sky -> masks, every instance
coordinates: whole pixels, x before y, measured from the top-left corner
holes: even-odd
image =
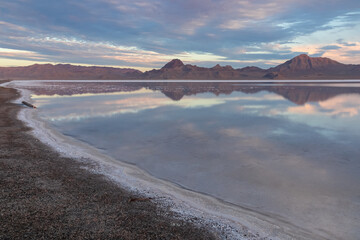
[[[177,58],[188,64],[209,67],[216,65],[231,65],[235,68],[250,66],[258,66],[264,68],[272,67],[300,54],[307,54],[314,57],[328,57],[343,63],[360,64],[360,0],[181,0],[134,0],[130,1],[118,0],[0,0],[0,66],[23,66],[38,63],[67,63],[79,65],[92,65],[136,68],[143,71],[161,67],[172,59]]]

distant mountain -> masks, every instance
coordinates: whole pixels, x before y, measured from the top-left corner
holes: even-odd
[[[266,74],[265,70],[255,67],[248,67],[241,69],[235,69],[228,65],[224,66],[217,65],[211,68],[198,67],[198,66],[189,64],[185,65],[182,61],[178,59],[174,59],[158,70],[154,70],[148,71],[143,74],[143,79],[168,79],[207,80],[218,79],[216,80],[243,79],[263,79],[264,74]]]
[[[162,69],[170,69],[182,67],[184,66],[184,63],[179,59],[173,59],[173,60],[166,64]]]
[[[328,58],[316,57],[310,57],[303,54],[275,67],[267,69],[262,69],[255,66],[236,69],[228,65],[224,66],[217,65],[211,68],[199,67],[195,65],[185,64],[180,59],[174,59],[160,69],[154,69],[150,71],[142,72],[138,70],[131,69],[104,67],[88,67],[65,64],[52,65],[48,64],[41,65],[37,64],[25,67],[0,67],[0,79],[62,79],[66,80],[71,79],[130,79],[153,79],[164,80],[168,79],[201,80],[250,80],[273,79],[310,79],[314,80],[319,79],[360,79],[360,65],[344,64],[335,61]]]
[[[296,57],[276,67],[267,70],[266,78],[275,79],[360,79],[360,65],[349,65],[340,63],[335,61],[328,58],[316,57],[310,57],[304,54]]]
[[[29,79],[40,80],[44,79],[48,80],[57,79],[65,79],[63,80],[76,79],[81,80],[86,79],[90,80],[97,79],[136,79],[141,77],[142,72],[134,69],[119,68],[105,67],[97,67],[93,66],[89,67],[81,66],[76,66],[68,64],[60,64],[56,65],[48,64],[36,64],[31,66],[21,67],[0,67],[0,79]]]

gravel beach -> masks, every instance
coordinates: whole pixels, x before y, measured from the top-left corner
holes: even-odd
[[[103,175],[92,173],[84,169],[86,165],[73,159],[63,157],[31,135],[30,129],[17,119],[17,114],[24,106],[10,102],[20,97],[19,93],[14,89],[0,87],[0,183],[0,239],[216,239],[220,237],[204,228],[179,219],[174,212],[159,207],[153,199],[142,199],[142,197],[123,189],[106,179]]]

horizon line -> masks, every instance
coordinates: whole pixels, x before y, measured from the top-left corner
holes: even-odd
[[[68,65],[86,67],[94,67],[107,68],[128,69],[137,70],[143,73],[148,71],[161,69],[163,67],[168,63],[169,63],[175,60],[179,60],[183,63],[184,63],[181,59],[177,58],[176,58],[164,63],[162,67],[158,68],[136,67],[129,66],[113,65],[93,65],[89,64],[73,63],[64,63],[48,62],[40,63],[36,62],[32,64],[27,65],[9,66],[0,66],[0,68],[10,68],[23,67],[27,67],[35,65],[54,65],[52,66],[61,65]],[[245,68],[250,67],[255,67],[264,70],[268,70],[272,68],[280,65],[286,62],[296,58],[304,55],[310,58],[316,58],[329,59],[338,63],[346,65],[360,65],[360,64],[356,64],[352,63],[348,64],[337,61],[327,57],[312,57],[307,54],[300,54],[283,62],[277,65],[271,66],[268,68],[262,68],[254,65],[250,65],[243,67],[239,68],[235,68],[231,65],[227,64],[228,65],[221,65],[217,63],[212,67],[202,67],[205,68],[212,68],[218,65],[222,67],[230,66],[231,67],[236,70]],[[200,66],[192,64],[183,64],[186,65],[190,65],[200,67],[202,66]]]

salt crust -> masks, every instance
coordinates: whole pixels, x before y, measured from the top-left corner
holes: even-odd
[[[310,236],[307,232],[268,214],[258,213],[252,210],[225,202],[207,195],[191,191],[169,182],[154,177],[136,166],[116,160],[102,153],[97,149],[75,139],[65,136],[51,128],[47,123],[39,118],[35,109],[25,108],[18,113],[18,119],[24,122],[28,127],[32,128],[31,134],[42,142],[61,154],[62,156],[72,158],[78,161],[85,163],[87,170],[96,174],[100,174],[121,187],[146,197],[154,199],[159,206],[177,213],[177,217],[206,227],[217,234],[222,239],[295,239],[314,239],[314,236]],[[18,103],[22,101],[26,101],[32,103],[30,91],[23,88],[25,86],[32,86],[40,84],[43,81],[35,81],[27,80],[25,81],[14,81],[0,84],[0,86],[14,88],[21,92],[21,97],[13,102]]]

